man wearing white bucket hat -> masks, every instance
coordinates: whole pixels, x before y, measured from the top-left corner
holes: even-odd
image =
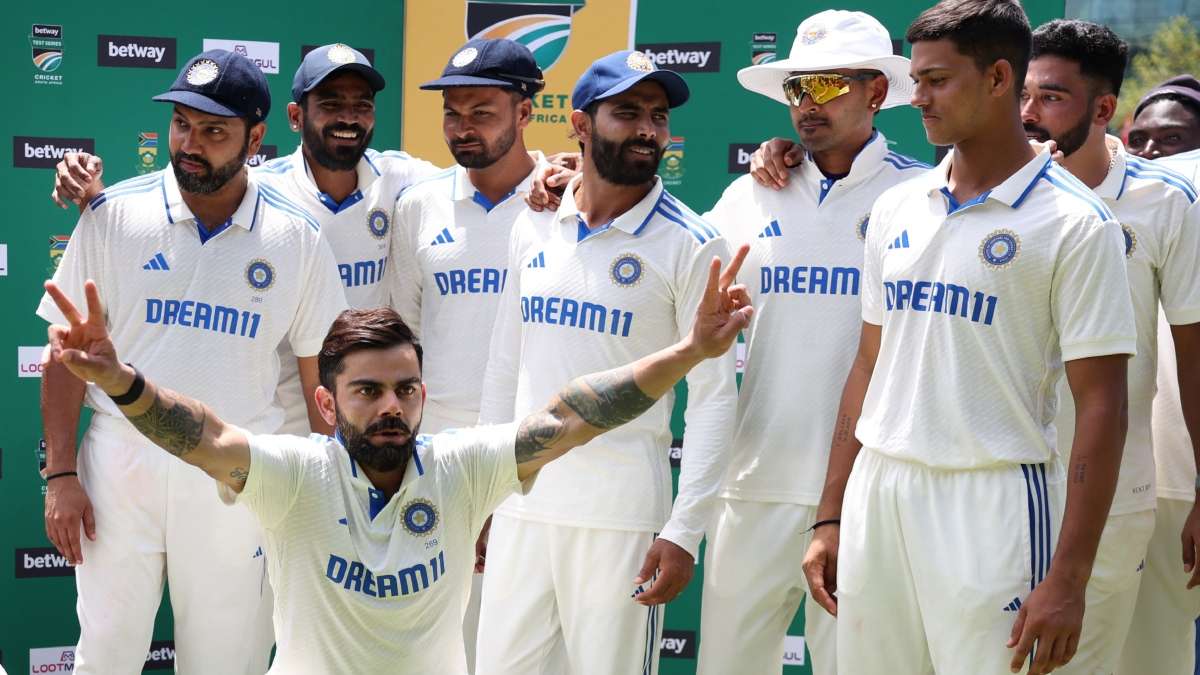
[[[882,191],[930,167],[889,151],[885,137],[873,128],[877,110],[908,103],[911,91],[908,59],[893,55],[889,33],[875,18],[860,12],[828,10],[802,21],[788,59],[740,70],[738,80],[746,89],[785,103],[808,160],[786,171],[786,185],[779,190],[757,184],[749,174],[732,182],[707,218],[734,242],[752,245],[739,280],[751,291],[760,310],[747,334],[747,364],[740,393],[733,455],[707,535],[698,673],[781,673],[786,631],[807,589],[799,561],[809,545],[833,434],[839,392],[853,357],[860,323],[860,277],[869,208]],[[836,673],[834,618],[810,601],[805,610],[805,635],[816,675]],[[796,405],[794,374],[805,373],[809,395]],[[805,349],[795,349],[795,335],[805,335]]]

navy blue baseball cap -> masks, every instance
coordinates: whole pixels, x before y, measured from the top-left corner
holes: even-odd
[[[385,79],[372,65],[364,54],[344,44],[336,43],[319,47],[306,54],[295,74],[291,91],[293,100],[298,103],[305,93],[310,91],[335,72],[351,71],[363,76],[375,93],[385,88]]]
[[[544,87],[543,74],[530,50],[518,42],[508,39],[471,39],[448,62],[440,78],[420,85],[422,90],[441,90],[454,87],[490,86],[512,89],[530,98]]]
[[[594,62],[577,82],[572,94],[573,109],[583,110],[593,103],[618,95],[645,80],[657,81],[666,91],[669,107],[674,108],[684,104],[690,96],[690,91],[682,76],[673,71],[657,69],[653,61],[643,52],[634,50],[623,50],[603,57]]]
[[[266,78],[259,67],[244,56],[226,50],[214,49],[199,54],[187,62],[168,91],[152,98],[157,101],[178,103],[216,116],[248,118],[256,123],[265,120],[270,110],[270,93]]]

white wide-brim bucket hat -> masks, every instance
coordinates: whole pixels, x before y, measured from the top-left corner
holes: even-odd
[[[747,89],[786,104],[787,100],[783,90],[783,81],[793,72],[821,72],[839,69],[879,70],[888,79],[888,91],[881,108],[909,105],[913,91],[909,59],[892,53],[891,38],[882,24],[872,16],[862,12],[838,10],[827,10],[807,18],[800,24],[788,58],[741,69],[737,75],[739,83]]]

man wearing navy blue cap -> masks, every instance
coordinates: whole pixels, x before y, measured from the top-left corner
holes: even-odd
[[[514,495],[495,511],[484,578],[476,673],[656,673],[663,604],[676,596],[691,579],[696,553],[721,479],[737,408],[732,355],[704,363],[688,376],[687,446],[674,507],[669,460],[671,402],[663,402],[636,422],[545,469],[526,495]],[[686,102],[690,90],[678,73],[658,69],[642,51],[620,51],[594,62],[574,87],[572,125],[582,149],[582,171],[567,186],[557,212],[522,212],[513,226],[505,288],[493,330],[480,415],[482,423],[520,419],[553,393],[551,382],[596,368],[609,368],[632,355],[648,353],[675,341],[688,324],[705,285],[704,271],[714,257],[728,258],[729,246],[712,227],[663,189],[656,172],[668,140],[670,110]]]
[[[69,298],[82,303],[87,279],[101,283],[107,328],[115,344],[151,376],[182,392],[206,398],[239,427],[264,434],[278,430],[284,414],[273,398],[280,367],[276,351],[286,342],[315,391],[316,356],[327,329],[345,304],[333,257],[313,217],[246,169],[246,157],[259,150],[270,105],[268,85],[260,69],[242,55],[214,49],[190,59],[168,91],[153,99],[173,104],[169,138],[171,168],[115,184],[91,200],[83,210],[54,279]],[[47,445],[46,529],[51,540],[76,568],[80,633],[73,672],[108,675],[141,672],[164,584],[168,579],[175,622],[175,664],[180,673],[258,674],[265,672],[272,642],[270,589],[266,582],[263,532],[245,506],[224,506],[210,477],[176,462],[145,440],[120,412],[121,397],[113,399],[74,376],[59,363],[47,363],[42,383],[43,420]],[[81,404],[96,410],[76,457],[75,438]],[[45,295],[36,313],[53,324],[66,319],[51,298]],[[178,418],[168,414],[151,422],[157,428],[181,430]]]
[[[507,39],[472,39],[453,54],[439,78],[421,85],[421,89],[441,92],[444,137],[457,165],[411,187],[396,203],[392,234],[393,263],[389,268],[392,305],[423,340],[443,347],[427,355],[423,373],[428,392],[421,429],[429,434],[476,423],[488,348],[467,328],[492,326],[507,270],[509,232],[539,171],[549,166],[540,152],[527,152],[522,134],[532,115],[531,97],[543,88],[542,73],[528,47]],[[469,667],[474,661],[480,575],[476,574],[463,629]],[[476,572],[482,571],[486,527],[477,554]]]

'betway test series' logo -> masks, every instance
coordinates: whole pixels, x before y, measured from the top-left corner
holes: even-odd
[[[37,84],[61,85],[63,81],[63,76],[51,74],[61,66],[63,58],[63,29],[61,25],[33,24],[29,38],[32,52],[32,61],[36,71],[33,80]]]
[[[20,168],[53,168],[67,153],[80,152],[95,154],[94,139],[82,138],[33,137],[13,136],[13,166]]]
[[[695,72],[718,72],[720,68],[720,58],[721,42],[697,42],[695,43],[659,43],[638,45],[637,49],[645,53],[658,67],[682,73]]]
[[[112,67],[139,67],[176,69],[176,39],[167,37],[131,36],[97,35],[97,62],[99,66]]]
[[[242,40],[204,38],[203,43],[203,51],[214,49],[222,49],[240,54],[259,66],[262,71],[267,74],[279,74],[279,43]]]

